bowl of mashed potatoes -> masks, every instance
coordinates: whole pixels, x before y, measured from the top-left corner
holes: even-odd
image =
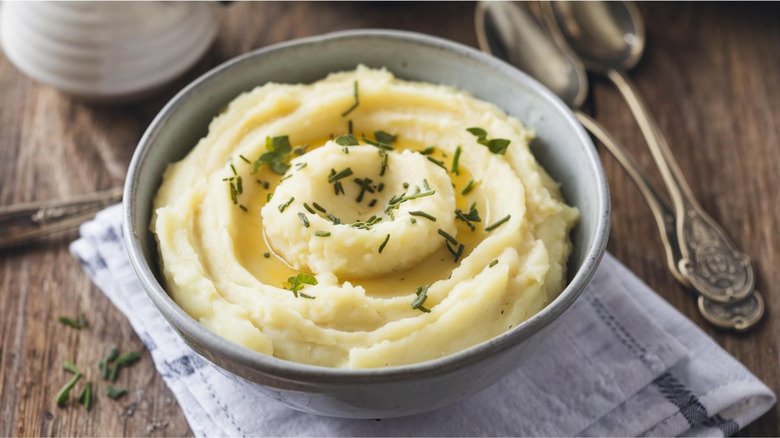
[[[508,65],[468,47],[429,36],[397,31],[364,30],[343,32],[270,46],[231,60],[199,78],[171,100],[151,124],[134,154],[125,189],[125,234],[132,263],[150,297],[178,333],[197,352],[231,377],[294,408],[323,415],[358,418],[382,418],[416,414],[444,406],[489,387],[533,354],[588,283],[604,251],[609,227],[608,188],[592,142],[564,104],[538,83]]]

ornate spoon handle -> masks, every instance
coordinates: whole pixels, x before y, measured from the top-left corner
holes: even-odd
[[[722,228],[703,210],[693,195],[658,126],[636,88],[621,71],[611,70],[606,74],[617,87],[627,102],[639,125],[670,194],[677,222],[676,231],[681,257],[678,264],[679,270],[695,289],[708,299],[723,303],[742,299],[749,295],[754,288],[755,280],[753,268],[748,256],[737,250]]]
[[[42,236],[51,233],[76,226],[88,219],[102,208],[120,201],[122,197],[122,188],[117,188],[100,192],[66,201],[59,201],[23,204],[4,207],[0,207],[0,248],[4,248],[19,244]]]

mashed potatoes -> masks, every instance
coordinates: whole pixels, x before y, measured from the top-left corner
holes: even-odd
[[[168,292],[184,310],[212,331],[237,344],[287,360],[332,367],[357,368],[391,366],[424,361],[451,354],[502,333],[534,315],[557,296],[565,285],[565,268],[571,245],[568,235],[578,216],[577,210],[564,204],[557,186],[533,158],[527,144],[532,135],[520,123],[489,104],[449,87],[398,80],[386,71],[359,67],[356,71],[337,73],[310,85],[267,84],[237,97],[210,125],[209,132],[185,159],[169,167],[156,197],[151,227],[157,237]]]

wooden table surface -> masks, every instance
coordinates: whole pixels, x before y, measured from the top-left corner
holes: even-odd
[[[756,330],[743,336],[715,330],[699,316],[694,300],[666,271],[661,242],[647,206],[626,174],[603,149],[599,150],[610,184],[613,209],[609,250],[660,295],[674,305],[777,393],[780,389],[780,295],[780,195],[780,7],[776,4],[639,4],[646,22],[649,40],[643,60],[631,74],[647,100],[701,204],[755,262],[758,286],[767,300],[768,313]],[[70,197],[122,185],[134,147],[155,114],[178,89],[208,69],[246,51],[293,38],[352,28],[391,28],[425,32],[476,47],[473,20],[474,3],[268,3],[234,4],[217,10],[221,27],[216,41],[204,59],[162,93],[142,103],[117,107],[83,103],[25,77],[0,53],[0,205]],[[100,382],[98,397],[90,413],[79,406],[57,408],[53,396],[68,377],[59,364],[65,358],[89,369],[87,379],[98,383],[96,364],[113,345],[125,351],[144,347],[128,323],[95,286],[68,252],[67,246],[78,234],[68,231],[15,249],[0,250],[0,435],[192,435],[175,399],[156,371],[147,352],[135,366],[122,373],[117,385],[128,389],[128,394],[116,402],[105,397]],[[590,110],[654,177],[654,182],[661,183],[638,129],[615,88],[594,77]],[[777,406],[740,433],[746,435],[780,435]],[[57,316],[85,313],[91,326],[81,332],[60,325]]]

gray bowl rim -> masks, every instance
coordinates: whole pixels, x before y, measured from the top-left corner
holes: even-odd
[[[264,47],[233,58],[206,72],[177,93],[163,108],[153,120],[140,140],[132,158],[125,183],[123,200],[124,236],[131,263],[149,297],[173,327],[198,340],[210,350],[243,366],[279,378],[316,384],[380,383],[412,378],[419,379],[429,376],[445,374],[495,355],[523,341],[557,318],[574,303],[593,276],[605,251],[610,225],[610,203],[607,181],[596,150],[590,138],[568,107],[556,96],[537,81],[504,61],[454,41],[415,32],[378,29],[355,29],[297,39]],[[424,45],[475,60],[498,72],[523,83],[547,99],[552,106],[556,107],[577,136],[574,142],[585,145],[588,160],[586,164],[595,170],[597,181],[597,209],[600,213],[594,238],[581,266],[571,281],[556,299],[535,315],[507,332],[464,350],[436,359],[419,363],[381,368],[357,369],[332,368],[298,363],[269,356],[232,343],[205,328],[177,305],[160,284],[146,263],[138,241],[133,216],[137,185],[136,178],[146,159],[150,142],[163,127],[165,120],[182,105],[186,104],[193,91],[218,77],[222,72],[255,58],[304,45],[356,39],[364,37],[380,38]]]

